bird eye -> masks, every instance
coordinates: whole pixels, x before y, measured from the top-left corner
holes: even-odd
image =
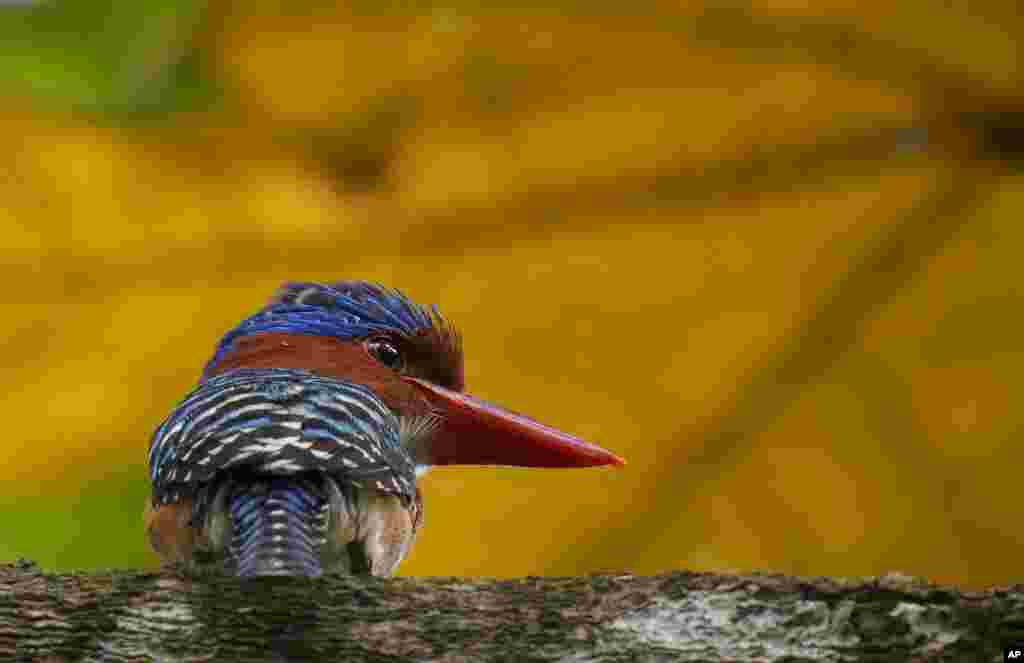
[[[367,340],[366,346],[367,352],[381,363],[389,368],[397,371],[402,369],[404,363],[402,355],[394,344],[386,340],[378,339]]]

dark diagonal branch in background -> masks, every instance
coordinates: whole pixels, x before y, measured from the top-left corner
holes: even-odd
[[[866,127],[809,138],[806,142],[757,144],[735,157],[696,163],[685,163],[653,173],[626,173],[574,182],[571,189],[531,190],[502,201],[497,214],[492,200],[430,212],[410,224],[398,239],[410,249],[443,252],[457,246],[461,252],[475,246],[488,247],[506,245],[510,234],[519,239],[590,235],[608,225],[608,217],[620,218],[635,215],[647,226],[656,224],[675,225],[681,223],[679,211],[705,209],[782,192],[791,195],[808,188],[820,189],[828,178],[852,177],[876,174],[905,153],[910,159],[926,145],[907,144],[908,139],[917,140],[926,132],[905,126]],[[573,223],[564,223],[565,214],[572,214]]]
[[[747,455],[754,441],[809,383],[822,375],[860,338],[861,326],[924,270],[934,256],[961,231],[975,209],[999,187],[1001,174],[1019,169],[1024,158],[1024,101],[997,91],[964,73],[940,66],[926,56],[896,44],[890,44],[846,26],[822,23],[767,21],[739,11],[713,11],[691,30],[691,36],[738,51],[793,53],[802,60],[833,63],[846,74],[887,81],[910,90],[918,97],[922,115],[916,128],[923,148],[948,164],[935,181],[931,195],[903,219],[894,220],[845,275],[823,293],[816,308],[781,349],[753,369],[748,380],[738,388],[737,397],[698,434],[700,445],[686,444],[662,464],[667,476],[652,478],[648,494],[635,496],[636,503],[659,503],[671,499],[681,515],[694,506],[701,486],[733,467]],[[609,531],[589,549],[573,548],[572,558],[609,559],[609,551],[625,533],[625,524],[620,531]],[[657,514],[640,512],[627,525],[632,534],[661,532],[667,524]],[[857,155],[862,140],[850,140],[848,155]],[[826,149],[820,156],[842,157],[834,151]],[[829,168],[825,161],[813,159],[820,168]]]
[[[633,495],[636,504],[676,503],[680,515],[693,507],[700,495],[701,487],[741,461],[749,452],[760,431],[765,430],[810,382],[823,375],[860,337],[862,323],[877,313],[893,296],[901,292],[970,219],[970,213],[997,187],[1000,178],[988,168],[950,168],[940,176],[930,197],[901,220],[893,220],[884,233],[838,281],[822,293],[817,307],[786,340],[785,346],[755,367],[727,409],[714,417],[702,431],[686,436],[703,441],[698,445],[686,444],[662,460],[663,476],[650,477],[647,494]],[[620,550],[622,536],[662,531],[666,525],[663,510],[639,511],[628,522],[612,526],[591,546],[577,546],[569,551],[572,560],[612,559],[611,549]]]

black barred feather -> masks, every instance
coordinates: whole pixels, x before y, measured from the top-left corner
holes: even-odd
[[[181,495],[193,496],[198,488],[213,481],[218,474],[245,474],[292,476],[314,471],[412,501],[415,494],[415,468],[409,453],[401,445],[398,417],[366,387],[291,369],[240,369],[211,378],[192,391],[155,432],[150,444],[149,465],[155,503],[175,502]]]
[[[324,538],[327,500],[323,490],[317,482],[286,477],[275,477],[264,480],[254,480],[235,486],[229,508],[233,529],[228,559],[236,566],[235,571],[240,577],[280,575],[316,577],[322,574],[321,550],[325,543]]]

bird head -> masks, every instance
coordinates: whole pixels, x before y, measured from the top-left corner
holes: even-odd
[[[529,418],[464,393],[462,342],[457,330],[435,309],[418,306],[398,291],[356,280],[329,284],[285,283],[265,307],[225,334],[204,371],[202,380],[239,368],[292,368],[363,385],[368,388],[398,416],[404,440],[420,471],[434,465],[498,465],[532,467],[577,467],[625,464],[621,458],[601,448]]]

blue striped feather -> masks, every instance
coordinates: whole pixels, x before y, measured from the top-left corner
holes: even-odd
[[[229,562],[238,576],[280,575],[316,577],[322,574],[320,551],[325,542],[327,499],[322,485],[311,481],[286,477],[276,477],[263,481],[257,480],[238,485],[234,490],[228,507],[233,527],[233,532]]]
[[[174,502],[182,495],[191,495],[220,475],[245,473],[259,475],[294,476],[313,471],[411,501],[415,493],[415,473],[413,461],[400,442],[399,420],[367,387],[292,369],[239,369],[213,377],[197,386],[159,426],[150,441],[148,461],[155,502],[160,503]]]
[[[204,380],[239,338],[266,333],[283,333],[322,336],[343,340],[362,338],[378,332],[394,332],[407,336],[413,336],[425,330],[431,330],[445,338],[450,338],[453,348],[458,346],[457,334],[435,308],[428,309],[415,304],[399,291],[359,280],[329,284],[307,283],[286,283],[264,308],[244,320],[222,337],[203,372]]]

